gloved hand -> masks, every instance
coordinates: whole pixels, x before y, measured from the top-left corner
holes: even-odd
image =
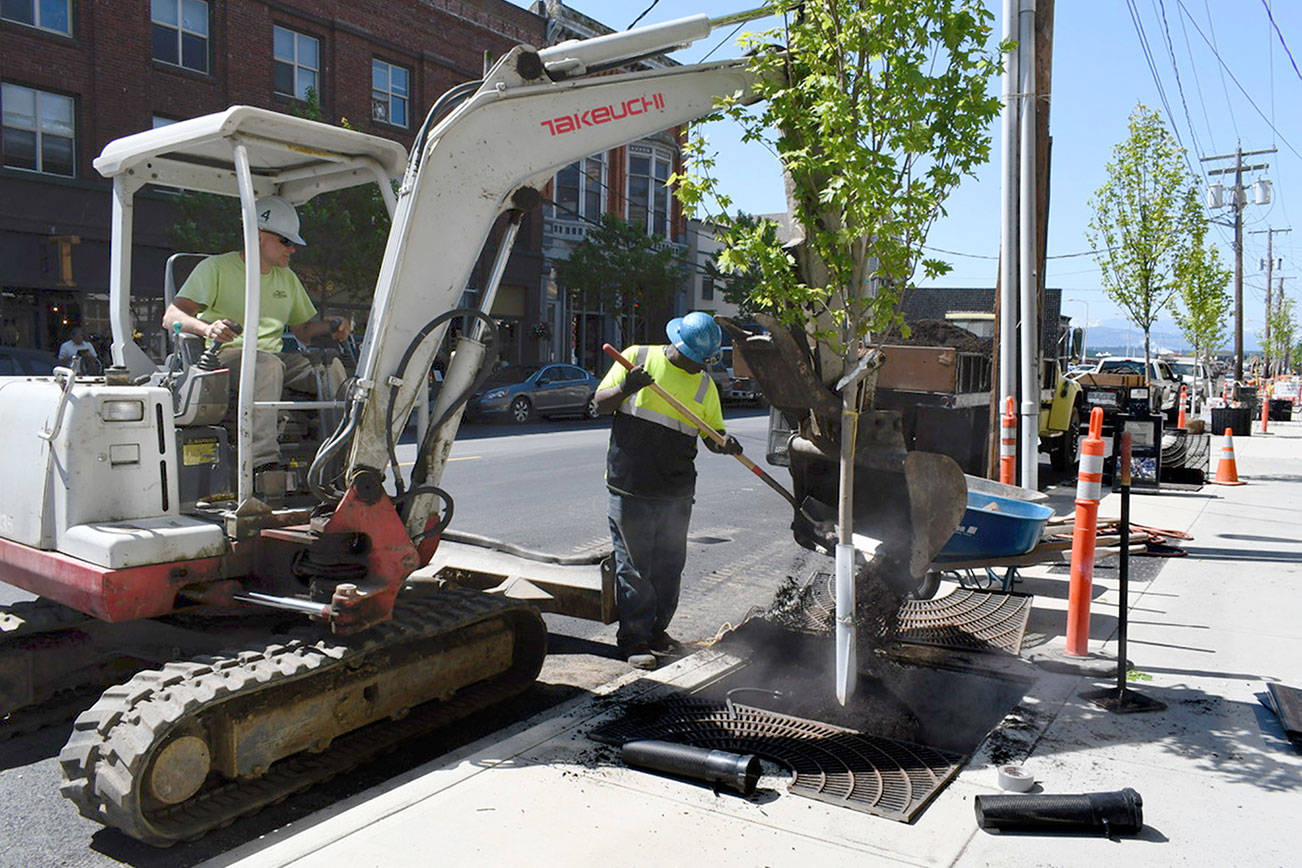
[[[712,439],[706,438],[705,443],[709,449],[717,454],[732,455],[741,454],[743,450],[741,445],[734,435],[726,435],[724,443],[720,445]]]
[[[626,396],[632,395],[654,382],[654,378],[645,370],[644,366],[639,365],[628,371],[621,387],[621,392]]]

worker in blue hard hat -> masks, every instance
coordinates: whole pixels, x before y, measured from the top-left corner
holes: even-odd
[[[719,358],[723,333],[711,315],[701,312],[692,312],[667,324],[667,346],[633,345],[622,351],[633,369],[614,364],[596,390],[593,400],[597,412],[614,414],[607,457],[608,516],[616,563],[616,599],[619,622],[617,641],[621,653],[634,668],[656,669],[660,657],[672,656],[680,649],[666,631],[677,607],[696,478],[694,462],[699,429],[653,389],[644,388],[654,382],[722,434],[724,429],[719,392],[705,367]],[[742,451],[735,437],[728,435],[723,447],[702,436],[706,447],[717,454],[735,454]]]

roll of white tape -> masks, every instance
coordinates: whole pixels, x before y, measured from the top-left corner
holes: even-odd
[[[1031,774],[1018,765],[1009,764],[998,767],[998,782],[1001,789],[1014,792],[1027,792],[1035,785],[1035,779]]]

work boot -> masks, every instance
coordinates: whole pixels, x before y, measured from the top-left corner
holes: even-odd
[[[659,660],[647,645],[643,643],[638,645],[620,649],[629,665],[636,669],[647,670],[655,670],[659,664]]]
[[[651,653],[659,657],[666,657],[681,656],[684,652],[684,646],[663,630],[654,636],[649,644],[649,649]]]

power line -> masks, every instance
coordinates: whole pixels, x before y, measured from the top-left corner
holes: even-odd
[[[637,25],[640,21],[658,5],[659,0],[653,0],[650,6],[649,6],[631,22],[627,29],[631,29]]]
[[[1142,22],[1140,15],[1134,0],[1127,0],[1127,4],[1142,52],[1148,66],[1161,102],[1172,125],[1172,129],[1178,145],[1184,150],[1183,142],[1181,141],[1178,127],[1175,123],[1175,119],[1164,90]],[[1187,154],[1185,159],[1188,164]]]
[[[1266,0],[1262,0],[1266,10],[1269,21],[1280,43],[1287,55],[1293,68],[1300,79],[1302,79],[1302,72],[1293,56],[1277,23],[1273,17],[1272,10]]]
[[[950,250],[935,247],[928,245],[922,245],[923,249],[940,253],[974,259],[993,261],[997,261],[1000,257],[992,255],[977,254]],[[1046,260],[1066,259],[1092,255],[1107,251],[1089,250],[1072,253],[1046,256]]]
[[[747,22],[741,22],[733,30],[718,43],[713,48],[696,62],[703,63],[726,43],[733,39],[738,32]]]
[[[1241,138],[1233,108],[1225,81],[1225,75],[1222,63],[1219,73],[1231,120],[1235,133],[1236,140]],[[1204,7],[1207,17],[1209,30],[1213,34],[1210,44],[1214,56],[1219,59],[1218,49],[1215,40],[1214,23],[1207,0],[1204,0]],[[1190,21],[1206,42],[1208,37],[1203,36],[1195,21],[1189,16]],[[1186,16],[1188,14],[1187,8],[1185,9]],[[1183,2],[1180,7],[1184,9]]]
[[[1207,111],[1206,101],[1201,90],[1201,86],[1197,71],[1198,65],[1194,59],[1184,19],[1180,17],[1179,21],[1186,46],[1186,52],[1190,60],[1190,67],[1198,96],[1198,102],[1201,109],[1209,140],[1212,148],[1216,148],[1215,136]]]
[[[1195,150],[1200,156],[1205,152],[1198,141],[1184,91],[1167,19],[1163,0],[1157,0],[1167,52],[1170,59],[1185,118]]]
[[[1302,159],[1302,154],[1285,138],[1256,103],[1246,89],[1242,85],[1216,49],[1214,45],[1190,16],[1190,22],[1198,33],[1212,48],[1212,53],[1224,71],[1236,85],[1252,107],[1263,119],[1283,144],[1298,157]],[[1188,16],[1188,11],[1182,0],[1176,0],[1184,14]]]

